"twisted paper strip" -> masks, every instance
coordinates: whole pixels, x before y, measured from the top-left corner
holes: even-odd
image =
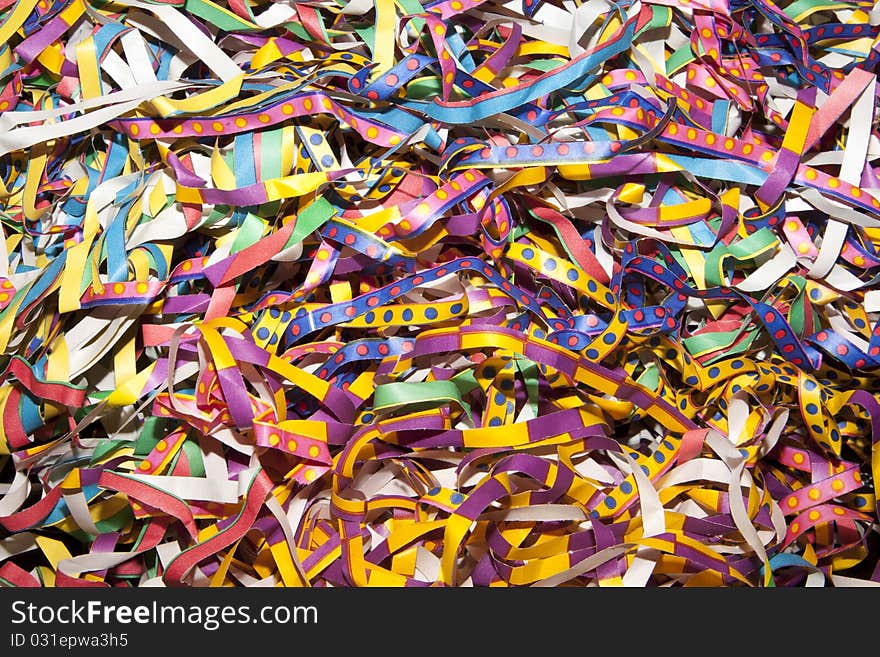
[[[870,2],[723,0],[541,2],[378,0],[296,3],[5,0],[0,3],[0,135],[3,253],[0,259],[0,465],[0,582],[12,586],[506,586],[511,585],[750,586],[854,585],[880,582],[877,548],[869,532],[877,513],[880,334],[880,179],[873,163],[880,151],[875,122],[879,19]]]

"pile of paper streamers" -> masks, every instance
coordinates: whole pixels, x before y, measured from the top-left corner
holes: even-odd
[[[871,2],[731,0],[436,0],[321,0],[310,2],[219,0],[0,0],[0,249],[0,583],[4,586],[837,586],[880,583],[874,485],[880,461],[880,185],[876,112],[880,15]]]

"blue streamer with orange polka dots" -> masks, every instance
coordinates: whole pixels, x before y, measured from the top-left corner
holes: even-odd
[[[107,7],[66,0],[0,4],[0,414],[0,526],[0,581],[11,586],[814,586],[880,582],[880,557],[868,536],[877,516],[880,338],[880,182],[869,146],[876,140],[877,34],[867,7],[803,0],[786,6],[713,0],[617,2],[611,11],[547,0],[498,5],[481,0],[315,5],[215,0]]]

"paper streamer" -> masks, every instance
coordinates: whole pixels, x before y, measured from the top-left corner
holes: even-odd
[[[876,129],[878,29],[869,4],[705,0],[561,3],[556,0],[294,3],[195,0],[184,3],[33,1],[6,3],[0,15],[0,414],[0,583],[6,586],[166,587],[239,586],[852,586],[879,583],[875,481],[880,475],[880,277],[880,143]]]

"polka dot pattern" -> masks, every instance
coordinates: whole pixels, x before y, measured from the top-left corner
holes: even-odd
[[[236,116],[215,117],[211,120],[199,119],[165,120],[156,122],[151,119],[118,119],[113,124],[133,139],[174,139],[188,137],[199,137],[212,138],[272,127],[293,118],[308,117],[316,111],[327,114],[349,125],[365,138],[386,147],[397,146],[407,135],[395,130],[392,126],[379,123],[367,116],[348,107],[321,93],[309,93],[298,95],[253,112]]]
[[[648,479],[653,480],[661,476],[673,466],[681,448],[681,439],[671,436],[654,447],[654,451],[648,456],[633,450],[626,451],[641,469]],[[630,474],[602,499],[602,503],[596,508],[599,518],[619,517],[638,500],[638,491],[635,477]]]

